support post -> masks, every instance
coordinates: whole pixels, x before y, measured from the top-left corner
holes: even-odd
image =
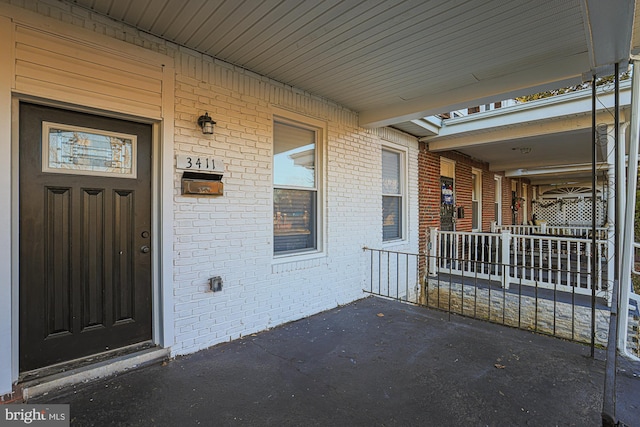
[[[597,142],[596,133],[596,96],[597,92],[596,87],[596,75],[594,74],[592,80],[592,151],[592,199],[591,208],[592,236],[591,234],[592,250],[591,281],[591,336],[590,355],[593,359],[595,355],[595,343],[596,323],[595,319],[596,311],[596,288],[598,279],[597,276],[598,271],[597,266],[600,261],[598,258],[597,241],[595,233],[596,231],[596,185],[597,181],[596,170],[596,146]],[[616,175],[616,189],[618,189],[618,180]],[[618,146],[616,143],[616,151]]]
[[[438,238],[438,228],[430,228],[430,239],[428,245],[428,274],[431,276],[436,276],[437,264],[437,257],[438,251],[437,249],[439,245]]]
[[[501,261],[502,287],[506,289],[509,287],[510,261],[510,254],[511,234],[509,229],[503,229],[501,232]]]
[[[617,141],[624,141],[629,122],[625,122],[615,126],[607,126],[606,134],[599,131],[601,137],[606,136],[607,170],[608,186],[602,185],[602,195],[607,199],[607,245],[606,249],[607,275],[606,280],[609,305],[611,300],[612,288],[617,280],[620,266],[619,251],[621,243],[618,238],[617,230],[621,230],[623,226],[623,213],[625,209],[625,180],[618,177],[625,175],[625,153],[623,148],[616,145]]]
[[[619,283],[618,320],[618,342],[617,346],[619,351],[628,355],[627,346],[627,334],[629,307],[629,296],[631,288],[631,276],[633,259],[634,229],[636,193],[638,174],[638,154],[640,123],[640,117],[638,109],[640,105],[640,73],[634,72],[632,83],[632,96],[630,128],[630,139],[629,146],[626,206],[624,220],[622,259],[620,273],[618,277]],[[634,61],[634,71],[637,71],[638,62]]]

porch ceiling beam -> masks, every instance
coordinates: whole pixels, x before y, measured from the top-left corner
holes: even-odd
[[[573,117],[567,120],[549,121],[545,123],[530,123],[525,125],[506,128],[489,130],[485,132],[440,140],[439,139],[433,140],[427,139],[429,151],[442,151],[457,150],[485,144],[494,144],[531,137],[568,132],[591,128],[591,117],[587,115],[577,117]],[[613,118],[611,117],[609,122],[613,123]],[[607,123],[604,119],[601,123]]]
[[[589,162],[584,164],[559,166],[546,168],[526,169],[521,169],[505,170],[505,177],[525,177],[545,175],[556,174],[560,174],[580,172],[591,172],[592,165]],[[605,162],[601,162],[596,165],[597,170],[608,170],[609,165]]]
[[[511,161],[491,162],[489,168],[492,171],[509,171],[517,176],[532,176],[545,174],[543,171],[547,170],[546,174],[574,173],[584,173],[591,174],[591,166],[584,170],[578,167],[574,170],[568,169],[566,165],[555,165],[548,160],[543,159],[528,161],[522,161],[515,164]],[[599,166],[603,164],[598,163],[599,167],[598,172],[604,170],[606,171],[608,166]],[[517,171],[541,171],[538,173],[530,172],[526,175]],[[588,157],[583,156],[585,160]]]
[[[589,177],[577,177],[579,178],[564,177],[548,178],[545,177],[541,178],[537,178],[531,184],[537,186],[539,194],[543,194],[551,190],[554,190],[560,187],[591,187],[592,183]],[[604,180],[598,175],[597,180],[598,185],[602,185],[607,180]]]
[[[441,126],[431,122],[431,121],[424,119],[414,119],[416,120],[411,120],[412,123],[422,128],[433,135],[437,135],[439,132],[441,128]]]
[[[524,124],[532,122],[547,121],[572,115],[591,114],[591,98],[589,89],[528,102],[502,109],[493,110],[489,112],[469,115],[461,118],[446,120],[437,136],[433,137],[423,137],[423,141],[459,135],[468,132],[485,130]],[[613,108],[615,104],[614,95],[608,86],[599,89],[598,94],[599,111]],[[627,80],[621,86],[620,101],[622,105],[629,105],[631,101],[631,81]]]
[[[589,54],[586,52],[563,58],[533,67],[484,80],[479,80],[471,75],[475,83],[467,84],[446,92],[426,94],[387,106],[360,111],[359,118],[361,126],[368,128],[382,127],[458,109],[466,108],[470,105],[479,105],[576,84],[582,82],[582,75],[577,75],[576,70],[587,70],[591,69]]]

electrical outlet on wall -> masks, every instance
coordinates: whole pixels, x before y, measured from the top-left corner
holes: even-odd
[[[210,291],[213,292],[217,292],[222,290],[223,282],[221,277],[219,276],[214,276],[209,279]]]

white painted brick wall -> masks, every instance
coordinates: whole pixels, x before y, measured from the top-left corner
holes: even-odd
[[[175,315],[175,341],[171,354],[185,354],[310,315],[365,296],[361,290],[368,287],[367,255],[361,247],[382,248],[381,145],[385,140],[408,147],[409,189],[408,241],[392,249],[417,252],[418,246],[417,141],[391,129],[366,130],[358,127],[357,114],[331,102],[226,63],[196,53],[69,4],[51,0],[0,0],[172,57],[176,64],[175,105],[175,154],[196,154],[213,156],[225,161],[224,196],[211,198],[180,195],[180,174],[174,171],[174,267],[173,288]],[[326,122],[327,142],[324,152],[324,254],[310,259],[274,260],[272,254],[272,135],[274,106]],[[203,136],[195,126],[196,118],[206,110],[217,123],[213,136]],[[210,276],[222,276],[224,283],[223,292],[206,292]]]

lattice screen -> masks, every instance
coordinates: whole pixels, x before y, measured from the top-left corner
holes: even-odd
[[[565,225],[586,226],[591,225],[591,198],[577,198],[573,199],[542,199],[533,205],[533,212],[538,220],[544,220],[548,221],[548,225]],[[597,226],[604,226],[606,222],[606,201],[602,200],[597,200],[596,205],[596,222]]]

